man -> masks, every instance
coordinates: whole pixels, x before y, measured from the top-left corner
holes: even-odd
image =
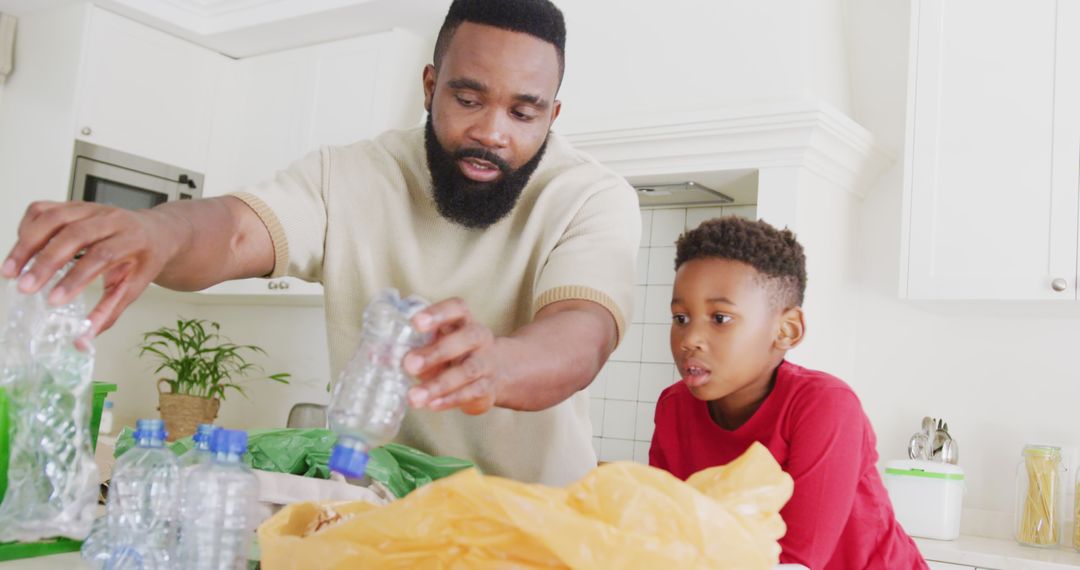
[[[403,365],[422,382],[408,394],[414,410],[407,415],[399,440],[429,452],[471,458],[487,473],[554,485],[576,480],[595,464],[585,396],[579,392],[591,382],[629,323],[634,262],[640,229],[636,198],[627,183],[548,132],[562,105],[556,98],[564,67],[565,26],[560,11],[547,0],[455,0],[439,33],[433,60],[423,71],[427,127],[384,134],[374,140],[320,150],[302,159],[272,180],[223,198],[173,203],[136,213],[85,203],[36,203],[30,207],[19,228],[19,239],[0,271],[13,279],[34,255],[37,261],[19,281],[20,291],[34,292],[81,249],[86,253],[49,295],[50,302],[65,303],[99,275],[104,275],[105,294],[90,315],[94,335],[108,328],[151,280],[174,289],[197,290],[228,279],[290,275],[324,284],[332,371],[335,377],[360,342],[362,308],[379,289],[390,287],[438,301],[413,319],[421,330],[437,332],[434,342],[407,355]]]

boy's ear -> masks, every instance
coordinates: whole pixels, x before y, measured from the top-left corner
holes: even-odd
[[[780,320],[780,324],[777,336],[774,342],[774,347],[780,350],[786,351],[794,348],[800,344],[804,337],[805,331],[805,324],[803,310],[799,307],[792,307],[784,311],[781,315]]]

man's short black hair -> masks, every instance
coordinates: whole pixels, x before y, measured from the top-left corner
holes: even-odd
[[[689,261],[706,258],[726,259],[746,263],[755,269],[764,279],[774,296],[774,301],[783,309],[802,306],[806,284],[805,255],[793,232],[787,229],[779,230],[764,221],[753,221],[742,218],[728,216],[705,221],[695,229],[686,232],[677,240],[675,266],[676,270]]]
[[[433,59],[434,67],[438,70],[454,34],[461,23],[468,22],[486,25],[510,31],[525,33],[552,44],[556,48],[559,64],[559,77],[561,82],[565,66],[565,50],[566,28],[562,12],[550,0],[454,0],[449,9],[436,41]]]

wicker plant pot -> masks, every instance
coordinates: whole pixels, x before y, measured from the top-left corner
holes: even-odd
[[[212,423],[216,419],[220,406],[220,400],[216,398],[208,398],[165,392],[162,388],[164,381],[160,381],[158,385],[159,391],[159,405],[158,409],[166,427],[167,435],[167,441],[173,441],[193,435],[196,431],[199,424]]]

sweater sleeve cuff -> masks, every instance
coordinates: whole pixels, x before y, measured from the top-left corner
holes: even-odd
[[[614,320],[617,328],[616,347],[620,343],[624,335],[626,325],[622,313],[610,296],[596,289],[583,286],[574,285],[555,287],[544,292],[535,299],[534,304],[533,316],[546,306],[556,302],[570,300],[581,300],[590,301],[598,304],[608,311]]]

